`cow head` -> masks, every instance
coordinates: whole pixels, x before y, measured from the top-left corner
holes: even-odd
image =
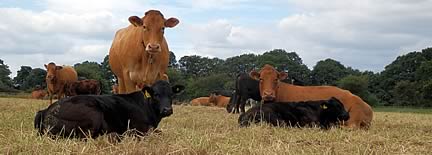
[[[151,98],[153,108],[158,111],[161,117],[165,117],[170,115],[173,113],[172,104],[172,100],[175,94],[179,93],[180,92],[185,89],[185,87],[181,85],[176,85],[171,87],[170,83],[167,83],[169,82],[162,80],[160,80],[156,82],[151,86],[152,87],[146,86],[141,90],[143,91],[146,98]]]
[[[44,64],[45,68],[47,69],[46,82],[49,83],[55,83],[56,79],[56,74],[57,70],[60,70],[64,67],[60,66],[56,66],[56,64],[52,62],[51,61],[48,65]]]
[[[179,19],[173,18],[165,19],[161,12],[156,10],[150,10],[146,12],[144,17],[140,18],[136,16],[132,16],[128,19],[130,23],[136,27],[138,27],[142,28],[143,32],[142,36],[143,40],[142,42],[145,47],[145,51],[152,53],[160,52],[161,50],[161,46],[164,36],[163,38],[165,27],[170,28],[174,27],[179,23]]]
[[[321,127],[326,128],[328,128],[332,123],[336,123],[340,121],[347,121],[350,117],[349,113],[346,111],[343,105],[337,98],[333,97],[332,98],[328,100],[321,103],[320,106],[321,110],[320,119],[320,123]]]
[[[217,105],[217,99],[218,95],[215,93],[211,93],[209,97],[209,102],[210,104]]]
[[[255,79],[259,79],[259,84],[260,94],[263,100],[266,101],[272,101],[276,98],[277,90],[280,80],[287,79],[285,78],[289,75],[287,73],[283,72],[278,72],[273,66],[266,64],[261,70],[259,73],[255,71],[250,71],[250,76]]]

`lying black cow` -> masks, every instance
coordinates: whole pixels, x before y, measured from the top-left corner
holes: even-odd
[[[332,97],[332,98],[328,100],[314,101],[296,102],[278,103],[265,103],[260,106],[253,107],[245,113],[241,114],[238,121],[241,127],[245,127],[250,125],[250,123],[258,123],[264,121],[273,125],[274,126],[283,126],[306,127],[310,127],[315,125],[319,125],[322,129],[328,129],[332,125],[337,125],[341,121],[347,121],[349,118],[349,114],[344,108],[342,103],[336,98]]]
[[[157,127],[162,118],[169,116],[173,113],[171,104],[173,95],[183,90],[184,86],[177,85],[172,87],[167,81],[158,81],[151,87],[145,87],[140,91],[128,94],[104,95],[100,96],[90,95],[81,95],[63,99],[52,104],[46,109],[37,112],[34,123],[37,130],[43,135],[47,130],[49,134],[82,138],[86,137],[90,137],[94,138],[103,134],[122,134],[129,129],[135,130],[138,135],[143,135],[149,131]]]
[[[237,76],[235,84],[235,89],[226,108],[229,114],[230,113],[239,113],[241,109],[242,114],[243,113],[245,112],[245,108],[246,100],[250,98],[256,101],[261,101],[261,98],[259,90],[259,81],[252,78],[246,73],[241,73],[237,75]]]

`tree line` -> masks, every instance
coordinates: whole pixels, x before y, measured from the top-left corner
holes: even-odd
[[[171,83],[186,85],[186,90],[182,95],[178,95],[180,100],[188,100],[202,96],[208,96],[212,91],[231,90],[234,88],[235,79],[238,74],[244,72],[248,73],[252,70],[258,70],[265,64],[273,65],[277,70],[287,72],[290,78],[284,81],[289,82],[295,81],[295,83],[305,85],[328,85],[335,86],[346,89],[359,96],[364,100],[371,105],[402,106],[423,106],[432,107],[432,74],[432,48],[427,48],[419,52],[415,51],[398,57],[393,62],[386,66],[384,70],[378,73],[370,71],[362,71],[348,67],[333,59],[327,59],[318,61],[312,70],[307,67],[297,53],[293,52],[288,52],[282,49],[276,49],[259,54],[244,54],[224,59],[203,57],[196,55],[182,57],[177,61],[175,54],[170,51],[170,59],[169,68],[167,72]],[[9,78],[10,72],[7,65],[0,59],[0,91],[29,91],[37,85],[45,86],[45,77],[46,73],[45,69],[22,66],[14,79]],[[115,78],[110,69],[108,61],[108,55],[100,63],[87,61],[75,64],[74,67],[80,77],[99,80],[102,84],[103,93],[109,93],[111,89],[111,85],[115,83]]]

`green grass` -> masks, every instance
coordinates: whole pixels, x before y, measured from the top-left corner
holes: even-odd
[[[373,107],[373,110],[377,112],[391,112],[408,113],[413,113],[428,114],[432,114],[432,108],[428,108],[412,107],[400,107],[394,106],[390,107],[380,106],[378,107]]]
[[[43,100],[38,100],[7,98],[0,98],[0,154],[430,154],[432,150],[432,115],[416,113],[382,112],[375,112],[373,124],[370,130],[354,130],[342,128],[335,128],[325,131],[315,128],[279,128],[266,125],[254,125],[248,128],[239,128],[237,122],[238,114],[227,114],[225,109],[212,107],[175,106],[173,115],[163,120],[159,127],[163,132],[159,134],[152,134],[141,140],[137,140],[131,137],[125,138],[122,142],[115,144],[110,144],[104,136],[94,140],[60,139],[51,139],[45,136],[37,136],[33,126],[33,121],[35,112],[47,106],[49,101]]]

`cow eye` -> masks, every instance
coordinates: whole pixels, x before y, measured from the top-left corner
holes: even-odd
[[[147,28],[144,24],[143,29],[147,29]]]
[[[165,28],[166,27],[162,27],[161,30],[162,34],[164,32]]]

